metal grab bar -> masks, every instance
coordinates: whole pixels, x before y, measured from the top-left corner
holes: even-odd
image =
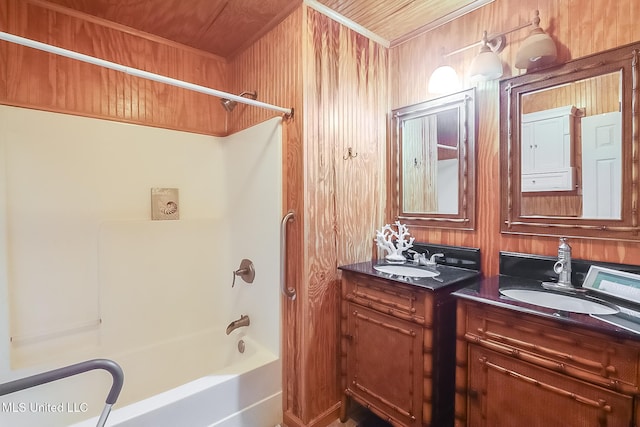
[[[44,384],[96,369],[103,369],[109,372],[113,378],[112,386],[106,399],[106,403],[98,421],[97,427],[103,427],[114,403],[116,402],[122,388],[124,380],[124,374],[121,367],[114,361],[107,359],[93,359],[31,376],[8,382],[0,385],[0,396],[2,396]]]
[[[281,287],[282,294],[292,300],[296,300],[296,290],[291,287],[287,287],[286,282],[286,263],[287,241],[287,223],[295,220],[295,212],[291,209],[283,218],[281,223],[280,248],[280,265]]]

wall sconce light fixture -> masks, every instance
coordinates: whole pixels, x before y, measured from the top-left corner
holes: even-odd
[[[557,57],[557,49],[554,40],[540,28],[539,10],[535,10],[532,20],[510,30],[494,35],[488,36],[485,30],[481,40],[451,52],[442,55],[447,57],[480,45],[480,50],[478,54],[473,60],[470,66],[469,77],[472,82],[491,80],[501,77],[503,73],[503,65],[498,53],[502,51],[506,44],[505,35],[527,27],[532,26],[531,31],[516,53],[515,67],[521,69],[530,69],[539,68],[554,63]],[[433,73],[429,81],[429,92],[436,93],[431,89],[442,88],[442,84],[431,83],[434,79],[439,77],[443,67],[438,67]]]
[[[449,65],[444,64],[444,58],[451,54],[445,55],[442,48],[441,57],[441,65],[434,70],[429,79],[428,86],[428,92],[432,94],[445,94],[457,92],[461,89],[461,84],[455,69]]]
[[[492,80],[501,77],[503,73],[503,64],[498,54],[503,48],[505,43],[505,39],[504,35],[497,36],[489,40],[487,35],[487,31],[485,30],[481,41],[482,45],[478,54],[474,58],[471,63],[469,73],[469,77],[472,82]]]
[[[532,28],[529,34],[520,47],[516,55],[515,67],[521,69],[530,69],[537,68],[554,63],[557,57],[557,48],[552,38],[539,27],[540,19],[538,10],[535,10],[534,15],[531,21]]]
[[[443,65],[434,70],[434,71],[429,79],[428,88],[429,93],[436,94],[444,94],[457,92],[462,88],[457,73],[454,68],[448,65]]]

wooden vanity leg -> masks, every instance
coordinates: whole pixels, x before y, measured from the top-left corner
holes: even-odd
[[[348,419],[348,412],[349,398],[346,393],[344,393],[342,398],[340,412],[339,416],[340,422],[345,423]]]

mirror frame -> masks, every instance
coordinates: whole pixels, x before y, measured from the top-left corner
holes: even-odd
[[[463,91],[393,110],[391,116],[391,128],[392,132],[389,148],[389,172],[390,180],[392,217],[406,224],[421,227],[431,227],[435,228],[471,230],[475,230],[476,206],[476,138],[477,128],[476,89],[472,88]],[[461,112],[460,118],[461,122],[459,127],[458,214],[423,213],[405,212],[402,208],[403,204],[402,197],[404,183],[402,173],[402,124],[405,120],[435,113],[455,107],[459,108]]]
[[[639,120],[640,110],[639,75],[640,43],[633,43],[568,62],[559,66],[507,79],[500,81],[500,142],[501,186],[501,233],[518,234],[640,241],[640,228],[638,222],[638,205],[639,177],[638,156],[640,124]],[[521,118],[520,109],[522,96],[532,92],[614,72],[621,72],[622,126],[622,172],[621,219],[588,219],[538,215],[526,216],[522,214],[521,197],[521,158],[520,141]]]

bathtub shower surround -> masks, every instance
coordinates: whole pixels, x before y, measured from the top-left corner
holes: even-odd
[[[118,415],[125,405],[144,412],[136,402],[162,401],[162,419],[180,419],[182,401],[200,399],[193,390],[216,389],[230,412],[203,412],[198,416],[209,425],[223,426],[242,425],[243,416],[265,420],[245,425],[268,427],[281,422],[279,251],[277,246],[281,213],[281,119],[274,119],[226,138],[221,138],[4,106],[0,108],[0,163],[4,171],[0,176],[0,219],[0,262],[3,266],[0,287],[3,301],[8,301],[8,315],[0,318],[0,368],[0,383],[95,357],[111,358],[123,366],[126,382],[108,422],[129,419],[130,415]],[[3,397],[0,402],[18,406],[32,402],[55,405],[63,401],[75,404],[79,411],[15,413],[0,411],[0,426],[25,427],[36,425],[67,426],[98,415],[109,387],[109,379],[90,373]],[[149,188],[180,188],[180,220],[151,221]],[[229,272],[238,270],[238,259],[251,259],[260,273],[252,285],[231,287]],[[225,335],[225,327],[242,313],[251,317],[251,325]],[[185,425],[140,422],[136,426]],[[241,338],[247,350],[241,355],[237,346]]]

